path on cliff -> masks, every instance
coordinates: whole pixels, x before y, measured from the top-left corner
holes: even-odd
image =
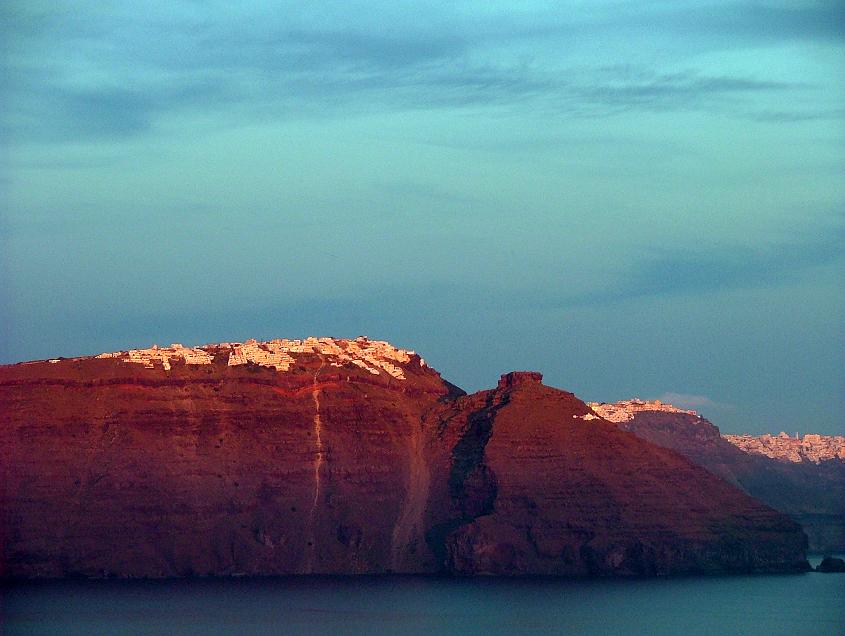
[[[391,546],[391,566],[394,572],[401,572],[407,570],[405,561],[409,553],[409,549],[416,540],[418,550],[421,549],[421,541],[425,508],[428,498],[430,477],[424,454],[423,431],[420,425],[415,422],[408,442],[409,462],[409,470],[406,491],[402,509],[393,530]]]
[[[313,422],[316,452],[314,464],[314,495],[308,519],[308,527],[309,545],[306,573],[313,572],[316,553],[316,536],[314,525],[321,492],[321,469],[324,459],[322,440],[322,428],[319,393],[321,388],[318,382],[318,377],[325,365],[325,359],[320,355],[321,364],[314,374],[311,394],[315,410]]]

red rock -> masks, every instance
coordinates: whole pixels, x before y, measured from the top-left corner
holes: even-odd
[[[467,396],[410,353],[382,368],[364,367],[320,353],[297,353],[286,372],[249,362],[229,367],[230,346],[219,346],[188,354],[211,364],[187,364],[177,357],[164,366],[127,363],[124,356],[0,366],[1,573],[5,576],[163,576],[314,573],[451,572],[463,574],[644,574],[703,571],[801,570],[806,538],[795,524],[669,450],[658,448],[598,418],[572,394],[542,386],[539,373],[515,373],[504,376],[497,389]]]
[[[641,408],[630,414],[630,419],[619,418],[618,426],[652,443],[675,450],[712,473],[735,485],[775,509],[788,515],[801,525],[809,537],[809,549],[816,552],[840,552],[845,550],[845,461],[835,459],[814,463],[810,461],[794,462],[744,452],[720,434],[719,428],[703,417],[662,405],[662,409]],[[599,412],[603,406],[613,407],[618,405],[595,405]]]
[[[806,568],[801,552],[806,540],[797,525],[673,452],[656,447],[602,419],[593,418],[589,407],[570,393],[543,386],[538,378],[504,376],[497,389],[458,399],[445,415],[449,426],[458,427],[464,439],[486,441],[483,454],[476,451],[468,456],[455,452],[450,484],[453,514],[445,542],[449,570],[463,574],[630,575],[743,570]]]

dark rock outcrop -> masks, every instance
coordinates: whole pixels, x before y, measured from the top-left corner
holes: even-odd
[[[302,347],[286,357],[264,344],[211,346],[197,350],[38,362],[0,367],[0,569],[5,577],[93,576],[144,577],[247,574],[435,572],[462,574],[642,575],[687,572],[803,571],[806,538],[797,525],[672,451],[659,448],[599,418],[574,395],[542,385],[539,373],[515,373],[504,376],[496,389],[466,396],[411,353],[373,349],[360,361],[353,341],[332,341],[327,349]]]
[[[845,560],[837,557],[825,556],[816,568],[816,571],[826,573],[840,573],[845,572]]]

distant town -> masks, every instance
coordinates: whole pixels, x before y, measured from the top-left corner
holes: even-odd
[[[837,459],[845,461],[845,436],[827,436],[816,434],[805,434],[802,439],[798,434],[794,438],[782,431],[777,435],[764,434],[760,436],[742,435],[722,435],[725,439],[747,453],[762,455],[772,458],[798,463],[807,461],[815,463]]]

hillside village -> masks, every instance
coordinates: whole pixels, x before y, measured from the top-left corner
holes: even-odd
[[[629,400],[625,400],[614,403],[606,403],[592,402],[588,403],[595,413],[607,420],[618,423],[631,420],[637,412],[646,411],[655,411],[673,413],[682,413],[697,416],[696,411],[680,409],[670,404],[664,403],[659,400],[648,401],[636,398]]]
[[[397,379],[406,380],[402,365],[410,362],[416,357],[420,366],[425,366],[425,361],[417,356],[414,351],[399,349],[384,341],[375,341],[362,336],[353,340],[332,338],[278,339],[262,342],[252,339],[242,342],[230,342],[204,345],[197,347],[186,347],[176,342],[167,347],[154,346],[145,349],[100,353],[96,358],[116,358],[128,363],[142,364],[147,368],[159,367],[170,371],[174,362],[195,365],[211,364],[217,354],[227,355],[227,366],[252,364],[272,368],[282,372],[288,371],[295,362],[296,355],[315,354],[325,358],[329,365],[337,367],[353,364],[375,375],[384,372]]]
[[[805,434],[802,438],[797,435],[793,438],[784,432],[775,436],[766,434],[760,436],[742,435],[722,435],[725,439],[747,453],[762,455],[772,458],[797,463],[808,461],[817,464],[824,461],[835,460],[845,460],[845,436],[827,436],[816,434]]]

